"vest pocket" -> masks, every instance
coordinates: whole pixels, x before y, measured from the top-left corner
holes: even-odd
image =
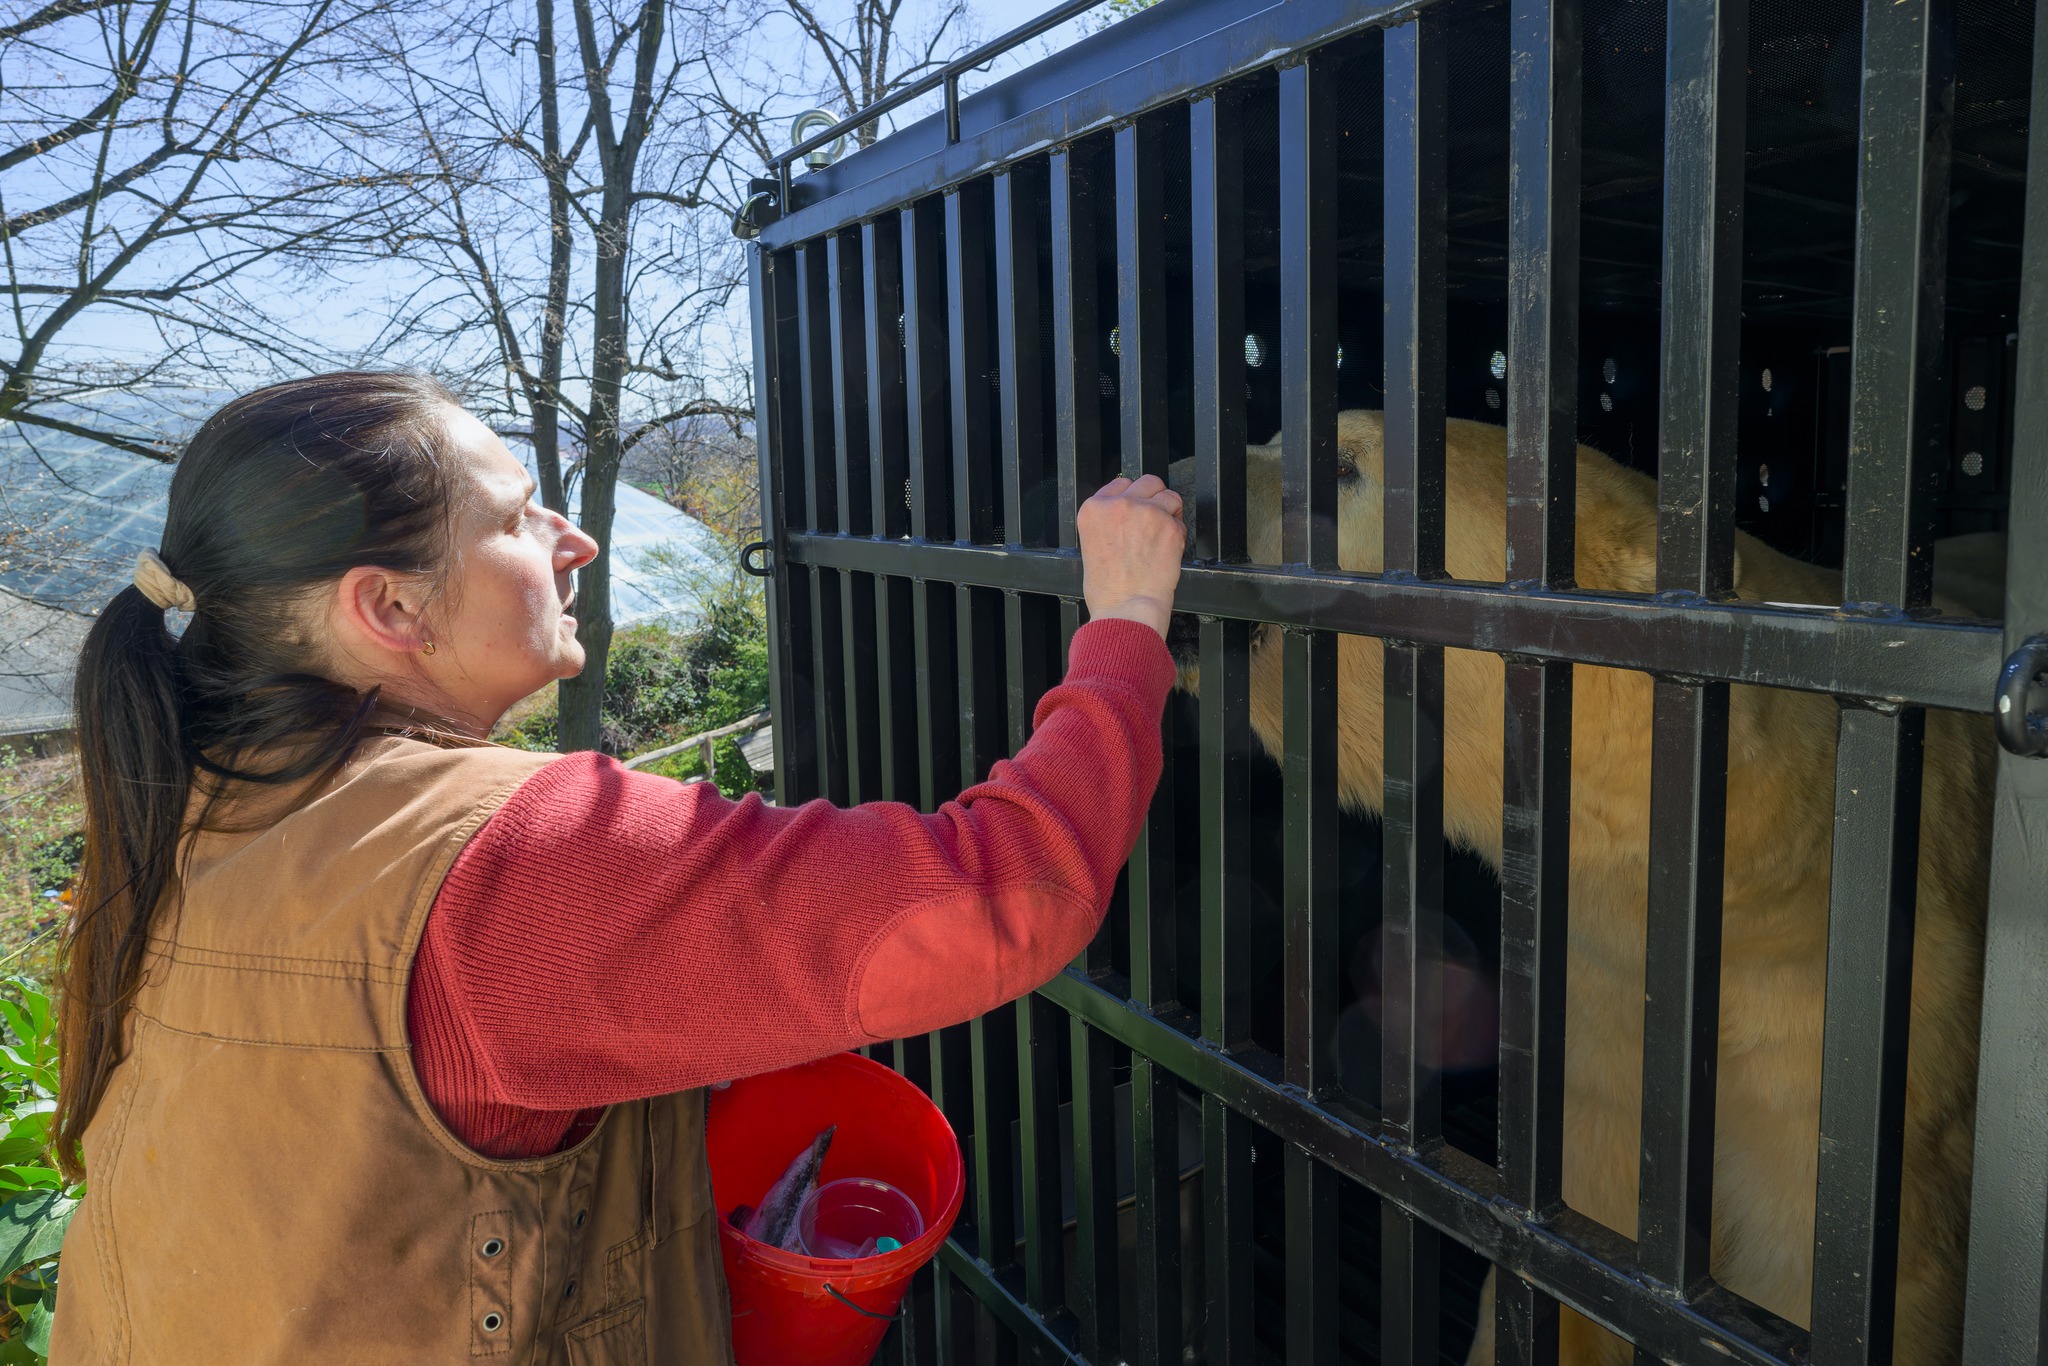
[[[608,1311],[570,1329],[566,1337],[570,1366],[649,1366],[644,1319],[644,1301],[636,1301]]]

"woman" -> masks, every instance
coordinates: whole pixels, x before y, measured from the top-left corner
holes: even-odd
[[[58,1160],[91,1185],[68,1236],[52,1357],[58,1366],[100,1362],[451,1363],[477,1357],[577,1365],[729,1361],[727,1309],[703,1147],[705,1085],[955,1023],[1035,989],[1091,940],[1158,778],[1158,721],[1173,672],[1163,641],[1183,543],[1179,498],[1153,478],[1112,482],[1079,511],[1088,623],[1073,639],[1068,677],[1042,699],[1026,749],[932,816],[896,804],[778,809],[631,771],[599,755],[542,756],[482,741],[512,702],[583,667],[569,585],[596,543],[532,499],[532,483],[504,445],[432,379],[346,372],[282,384],[234,400],[203,425],[175,472],[162,544],[95,621],[79,665],[77,711],[89,830],[62,980]],[[167,607],[192,614],[180,638],[166,632]]]

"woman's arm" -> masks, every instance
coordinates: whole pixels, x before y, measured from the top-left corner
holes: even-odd
[[[435,902],[420,953],[413,1014],[443,1022],[484,1079],[491,1102],[547,1111],[576,1110],[777,1068],[864,1043],[912,1035],[981,1014],[1044,983],[1093,938],[1118,871],[1134,843],[1160,771],[1159,718],[1174,669],[1156,629],[1130,620],[1101,620],[1075,634],[1067,679],[1041,700],[1030,744],[932,816],[893,802],[839,809],[819,801],[789,810],[722,799],[709,784],[680,785],[589,754],[566,757],[524,784],[463,850]]]

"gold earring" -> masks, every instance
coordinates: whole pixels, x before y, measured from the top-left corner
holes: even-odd
[[[430,656],[436,653],[436,645],[430,638],[423,643],[422,649],[422,653]]]

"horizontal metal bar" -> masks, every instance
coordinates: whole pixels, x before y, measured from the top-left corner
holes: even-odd
[[[1026,1343],[1034,1361],[1068,1363],[1072,1366],[1091,1366],[1089,1359],[1080,1355],[1052,1329],[1045,1319],[1020,1300],[982,1264],[955,1240],[950,1239],[940,1247],[936,1260],[944,1269],[959,1279],[993,1314],[996,1320]]]
[[[1832,608],[1729,602],[1663,602],[1635,595],[1528,591],[1468,582],[1405,583],[1346,573],[1313,573],[1262,566],[1184,566],[1175,608],[1184,612],[1383,637],[1476,650],[1988,714],[2004,651],[1999,627],[1980,623],[1849,614]],[[790,533],[788,561],[1079,598],[1080,557],[1073,553]]]
[[[1717,1287],[1683,1303],[1634,1279],[1632,1243],[1573,1210],[1538,1223],[1521,1218],[1492,1168],[1447,1145],[1424,1154],[1406,1150],[1391,1135],[1332,1105],[1316,1105],[1239,1055],[1225,1055],[1070,968],[1040,990],[1069,1012],[1219,1099],[1280,1139],[1402,1207],[1510,1272],[1550,1287],[1562,1303],[1669,1360],[1696,1358],[1704,1346],[1731,1364],[1791,1366],[1804,1361],[1809,1337],[1804,1330]]]
[[[796,144],[773,160],[770,165],[779,170],[802,156],[945,84],[955,83],[960,76],[985,65],[1019,45],[1099,6],[1105,0],[1068,0],[950,62],[924,78],[866,106],[844,120]]]
[[[1352,5],[1304,4],[1297,0],[1278,0],[1173,47],[1133,55],[1133,65],[1076,88],[1060,70],[1027,69],[963,102],[962,113],[968,125],[957,143],[948,144],[942,114],[909,126],[837,164],[799,179],[792,187],[781,218],[763,229],[762,245],[777,249],[877,214],[991,170],[1005,162],[1128,120],[1137,112],[1168,104],[1247,72],[1270,66],[1278,53],[1301,51],[1352,33],[1384,25],[1423,8],[1423,0],[1388,0]],[[1195,6],[1179,4],[1160,17],[1193,28],[1214,20]],[[1242,0],[1216,0],[1218,12]],[[974,112],[990,120],[975,128]]]

